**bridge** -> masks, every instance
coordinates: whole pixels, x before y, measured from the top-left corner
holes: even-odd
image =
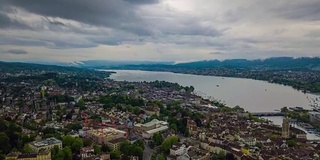
[[[264,116],[283,116],[286,114],[282,112],[253,112],[252,115],[255,116],[259,117]]]

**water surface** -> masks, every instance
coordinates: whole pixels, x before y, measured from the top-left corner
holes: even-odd
[[[296,90],[289,86],[274,84],[263,81],[239,78],[233,78],[210,76],[193,75],[164,72],[145,71],[129,70],[114,70],[116,74],[112,74],[110,78],[119,81],[151,81],[160,80],[171,82],[178,83],[184,86],[189,86],[191,85],[195,87],[195,92],[205,98],[211,97],[220,100],[230,106],[234,106],[238,105],[251,112],[272,112],[285,106],[290,107],[300,106],[310,110],[310,100],[316,98],[317,96],[310,94],[305,94],[300,91]]]

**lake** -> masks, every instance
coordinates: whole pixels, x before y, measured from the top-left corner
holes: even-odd
[[[238,105],[250,112],[273,112],[280,109],[285,106],[290,107],[294,107],[299,106],[307,109],[311,109],[309,102],[315,100],[318,96],[310,94],[305,94],[300,91],[296,90],[289,86],[274,84],[263,81],[249,79],[220,77],[182,74],[167,72],[142,71],[134,70],[111,70],[117,72],[111,75],[110,78],[117,81],[156,81],[154,80],[173,82],[185,86],[189,86],[191,85],[195,87],[195,93],[205,98],[214,98],[232,107]]]

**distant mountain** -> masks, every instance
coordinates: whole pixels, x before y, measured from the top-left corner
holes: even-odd
[[[226,68],[249,69],[259,69],[270,70],[287,69],[285,70],[292,69],[301,69],[320,70],[320,58],[318,57],[309,58],[309,57],[296,58],[288,57],[275,57],[266,59],[263,60],[259,59],[255,60],[239,59],[230,59],[221,61],[217,60],[209,60],[192,62],[173,64],[163,64],[141,65],[128,65],[120,68],[123,69],[127,68],[132,69],[139,68],[137,69],[142,69],[142,68],[151,70],[156,68],[157,69],[163,68],[172,69],[178,68],[181,69],[200,69],[215,68],[219,68],[223,67]]]
[[[83,61],[70,63],[71,66],[85,67],[88,68],[108,68],[119,67],[129,65],[156,65],[154,64],[161,65],[171,65],[175,63],[173,62],[163,62],[145,61],[118,61],[100,60],[89,60],[87,61]]]

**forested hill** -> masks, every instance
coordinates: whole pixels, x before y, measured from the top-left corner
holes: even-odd
[[[159,64],[151,65],[127,65],[121,68],[133,69],[138,68],[143,68],[147,69],[160,68],[175,69],[173,68],[186,69],[197,69],[220,68],[230,68],[247,69],[251,69],[274,70],[286,70],[290,69],[309,70],[320,70],[320,58],[318,57],[311,58],[307,57],[298,58],[286,57],[278,57],[276,58],[270,58],[263,60],[258,59],[258,60],[235,59],[225,60],[224,61],[214,60],[198,61],[194,62],[182,63],[170,65]]]
[[[202,61],[186,63],[177,64],[174,66],[180,67],[203,68],[226,67],[245,68],[249,68],[254,69],[252,68],[279,69],[320,69],[320,58],[309,58],[305,57],[301,58],[283,57],[278,57],[280,58],[271,58],[263,60],[257,60],[235,59],[221,61],[215,60],[206,61]]]

